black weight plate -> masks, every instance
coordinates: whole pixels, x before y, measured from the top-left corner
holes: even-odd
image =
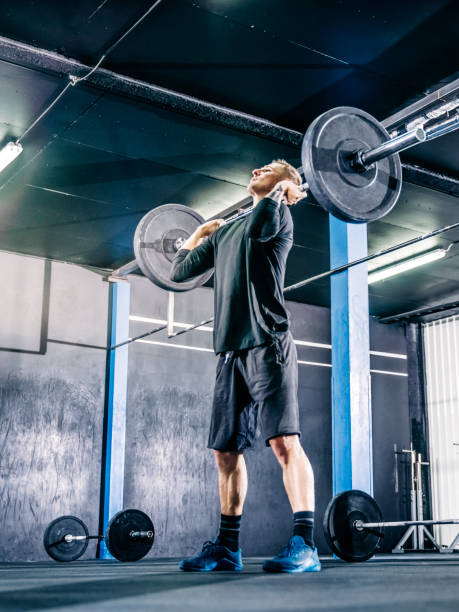
[[[179,283],[170,280],[171,262],[180,245],[205,221],[197,212],[186,206],[178,204],[166,204],[155,208],[147,213],[140,221],[135,232],[134,243],[134,250],[137,263],[143,274],[155,284],[164,289],[174,291],[186,291],[202,285],[211,277],[213,270],[208,271],[187,281]]]
[[[342,559],[350,562],[365,561],[374,555],[381,538],[382,529],[369,531],[364,530],[358,531],[353,527],[354,521],[359,520],[363,522],[382,522],[381,512],[376,502],[370,495],[358,490],[349,490],[336,495],[330,502],[326,510],[323,523],[324,533],[328,544],[333,552]]]
[[[49,556],[58,561],[63,562],[68,562],[76,560],[83,555],[87,548],[88,544],[88,539],[68,542],[64,539],[66,535],[81,536],[89,537],[89,533],[85,523],[75,516],[68,515],[64,515],[53,520],[47,527],[45,531],[43,540],[45,549]]]
[[[311,123],[304,137],[302,147],[302,160],[304,175],[313,196],[322,207],[335,216],[347,222],[362,223],[376,220],[387,214],[395,205],[400,194],[402,181],[400,160],[397,153],[375,163],[364,172],[358,172],[350,166],[349,157],[358,150],[367,150],[375,147],[388,140],[390,136],[383,126],[369,114],[354,107],[337,107],[322,114]]]
[[[139,510],[133,509],[126,509],[115,514],[108,524],[105,534],[105,542],[110,553],[117,559],[125,562],[136,561],[144,557],[151,550],[154,540],[154,527],[152,522],[148,515]],[[130,534],[134,531],[152,532],[153,537],[149,538],[135,539]]]

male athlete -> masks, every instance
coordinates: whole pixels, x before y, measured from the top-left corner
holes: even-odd
[[[180,568],[187,571],[243,570],[239,539],[240,523],[247,490],[247,474],[243,451],[253,445],[258,422],[267,445],[271,447],[283,470],[283,481],[293,512],[293,534],[284,550],[263,565],[264,570],[274,572],[294,572],[319,571],[321,567],[313,539],[314,509],[314,478],[311,466],[299,442],[299,420],[297,390],[297,354],[289,328],[289,317],[284,305],[283,290],[287,257],[293,243],[293,221],[288,207],[306,196],[300,189],[301,179],[296,169],[284,160],[276,160],[261,168],[253,170],[248,190],[253,197],[253,212],[239,219],[225,224],[222,219],[205,222],[187,239],[174,258],[170,280],[181,282],[214,267],[214,347],[218,360],[208,447],[214,450],[218,472],[221,518],[219,534],[213,542],[207,542],[198,556],[181,561]]]

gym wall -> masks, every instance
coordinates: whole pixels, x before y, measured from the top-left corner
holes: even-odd
[[[0,313],[0,428],[1,468],[0,561],[48,559],[41,542],[46,523],[62,514],[75,514],[84,520],[93,534],[97,532],[99,513],[102,424],[104,404],[108,301],[108,286],[98,274],[78,267],[0,252],[0,266],[4,282]],[[193,552],[216,532],[219,516],[216,476],[212,452],[206,449],[208,425],[216,361],[212,348],[212,333],[196,330],[169,342],[163,332],[129,345],[129,362],[124,506],[142,509],[152,517],[157,533],[151,556],[180,556]],[[407,377],[372,373],[375,496],[386,518],[408,518],[403,467],[397,465],[394,450],[409,447]],[[320,552],[327,552],[320,523],[331,492],[330,348],[298,344],[298,355],[299,363],[299,396],[303,434],[302,441],[316,472],[317,519],[316,530]],[[270,450],[259,439],[256,452],[246,452],[250,486],[243,520],[242,545],[245,555],[270,555],[283,545],[291,529],[291,512],[281,484],[281,472]],[[288,301],[294,339],[326,345],[330,343],[329,310]],[[168,294],[141,277],[132,276],[131,315],[166,320]],[[203,320],[213,312],[213,292],[207,287],[189,293],[175,294],[175,322],[189,323]],[[406,354],[404,328],[371,322],[371,349],[382,352]],[[372,370],[406,372],[406,360],[372,355]],[[131,336],[149,329],[156,324],[131,320]],[[94,558],[95,543],[91,542],[83,558]]]
[[[1,252],[2,297],[0,304],[0,477],[0,561],[48,560],[42,541],[45,527],[55,517],[65,514],[79,515],[93,531],[98,526],[103,406],[104,402],[108,300],[108,285],[101,282],[100,276],[79,267]],[[95,543],[90,542],[86,557],[95,556]]]

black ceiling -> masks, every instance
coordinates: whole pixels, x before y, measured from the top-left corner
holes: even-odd
[[[331,107],[345,105],[358,106],[383,120],[457,78],[459,11],[456,2],[422,0],[384,3],[322,0],[318,2],[261,0],[165,0],[107,56],[101,68],[135,79],[264,118],[302,133],[314,117]],[[141,98],[134,86],[121,92],[87,81],[70,88],[51,110],[23,139],[24,153],[0,175],[0,248],[102,268],[115,268],[133,258],[132,240],[137,222],[148,209],[166,202],[181,202],[210,217],[233,206],[247,195],[245,188],[251,169],[276,157],[284,157],[299,167],[301,163],[298,147],[218,125]],[[51,51],[91,67],[151,5],[152,1],[86,0],[70,4],[46,0],[9,3],[0,16],[0,49],[0,145],[19,137],[68,83],[68,76],[52,65],[56,58],[44,52]],[[405,181],[399,204],[387,217],[368,226],[369,253],[459,220],[458,198],[440,185],[439,190]],[[445,259],[370,287],[371,314],[386,316],[459,297],[459,246],[453,246]],[[328,268],[328,216],[314,203],[295,208],[295,246],[288,261],[287,285]],[[455,178],[459,175],[459,131],[402,153],[402,161]],[[323,281],[310,284],[288,296],[301,302],[329,304],[329,282]],[[458,230],[421,244],[422,250],[459,240]]]

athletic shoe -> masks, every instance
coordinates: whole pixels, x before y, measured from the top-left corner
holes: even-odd
[[[195,557],[183,560],[180,564],[180,569],[186,571],[240,571],[243,569],[241,549],[235,552],[220,544],[218,538],[213,541],[209,541],[205,542],[201,552]]]
[[[316,572],[321,570],[321,565],[316,548],[312,548],[306,544],[301,536],[295,535],[290,538],[288,545],[277,555],[273,559],[265,561],[263,565],[263,570],[270,572],[285,572],[289,573],[304,572]]]

